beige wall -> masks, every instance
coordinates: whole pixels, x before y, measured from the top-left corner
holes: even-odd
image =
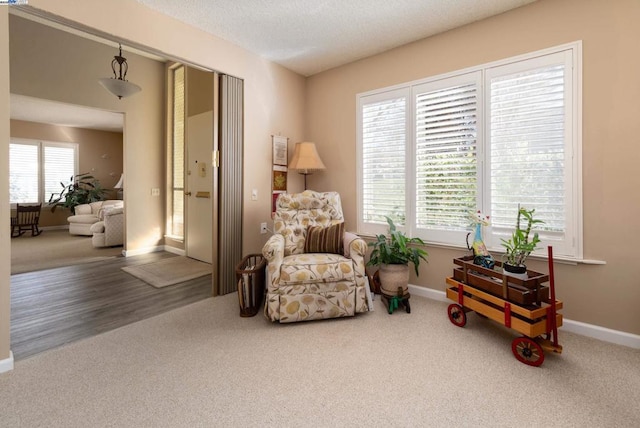
[[[243,246],[243,253],[259,252],[268,235],[259,235],[259,224],[270,219],[271,134],[280,133],[289,137],[291,142],[303,140],[305,78],[227,42],[153,11],[133,0],[112,0],[108,2],[98,0],[72,1],[29,0],[29,5],[42,11],[114,35],[119,39],[132,41],[186,61],[242,78],[245,84],[245,128]],[[55,79],[75,78],[73,84],[54,89],[39,81],[47,77],[32,70],[23,80],[17,93],[125,112],[124,161],[127,213],[127,249],[145,248],[161,241],[164,230],[163,213],[164,199],[150,197],[150,187],[165,188],[163,122],[154,127],[148,125],[148,112],[157,108],[161,118],[163,110],[163,94],[149,89],[159,85],[163,87],[165,80],[148,81],[150,75],[155,75],[155,67],[147,66],[125,51],[130,67],[129,78],[143,87],[143,91],[135,96],[118,101],[95,83],[95,79],[106,76],[114,48],[103,50],[96,48],[96,52],[80,52],[85,60],[80,64],[47,63],[46,74]],[[1,86],[9,56],[6,33],[0,42],[0,121],[7,124],[7,135],[0,134],[2,161],[0,176],[6,183],[0,195],[8,198],[8,112],[8,91]],[[0,260],[0,359],[9,352],[9,266],[5,259]],[[35,41],[35,34],[30,33],[26,40],[10,41],[22,54],[30,56],[43,49],[55,49],[45,40]],[[8,252],[10,239],[0,234],[0,246]],[[86,81],[75,77],[82,70],[94,75]],[[258,201],[250,201],[251,191],[254,187],[259,193]],[[86,60],[92,53],[102,58],[95,63]],[[0,219],[8,223],[8,210],[3,210]],[[7,8],[0,8],[0,19],[6,19]],[[67,51],[61,59],[75,56],[74,51]],[[6,32],[6,22],[1,22],[0,31]],[[139,215],[130,215],[134,209]]]
[[[327,167],[326,172],[310,176],[310,187],[320,190],[338,190],[342,195],[348,230],[356,227],[356,93],[422,78],[578,40],[583,40],[583,174],[584,222],[584,258],[606,260],[606,266],[556,264],[557,295],[565,304],[564,315],[570,319],[640,335],[640,280],[634,266],[637,238],[640,234],[640,200],[636,197],[640,182],[640,153],[636,149],[640,127],[637,98],[640,93],[640,58],[637,54],[637,44],[640,39],[640,3],[636,0],[541,0],[527,6],[357,62],[310,77],[308,83],[306,119],[307,137],[318,144],[318,150]],[[445,290],[444,278],[452,272],[452,258],[464,254],[462,250],[429,248],[429,263],[422,266],[420,278],[412,278],[412,283],[438,290]],[[546,262],[531,262],[530,269],[548,272]]]
[[[79,163],[79,173],[91,173],[107,191],[104,197],[112,199],[116,197],[116,191],[112,188],[118,181],[123,170],[123,134],[119,132],[113,132],[90,129],[76,128],[24,121],[16,120],[11,120],[11,137],[53,142],[78,143]],[[43,209],[40,219],[40,226],[44,227],[51,226],[68,225],[66,219],[70,214],[69,209],[57,208],[54,214],[48,209]],[[45,195],[48,201],[49,195]]]
[[[213,110],[214,92],[214,74],[210,72],[206,72],[192,67],[186,67],[187,107],[187,114],[189,117]]]

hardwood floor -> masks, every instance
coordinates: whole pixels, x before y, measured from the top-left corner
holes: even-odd
[[[158,289],[122,271],[120,267],[153,262],[176,255],[162,252],[125,258],[118,257],[105,261],[19,274],[11,275],[11,347],[15,360],[20,360],[55,347],[117,328],[212,296],[211,275],[199,278],[179,284]]]

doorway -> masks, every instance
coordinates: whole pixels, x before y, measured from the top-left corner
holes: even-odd
[[[61,183],[67,185],[72,176],[86,173],[91,175],[92,183],[104,190],[103,199],[118,199],[118,193],[115,187],[123,172],[123,138],[124,114],[16,94],[10,94],[10,201],[14,210],[15,203],[42,204],[38,227],[45,232],[35,238],[28,233],[11,240],[11,273],[15,274],[97,261],[121,255],[124,246],[111,248],[93,246],[91,236],[69,235],[67,219],[73,212],[64,207],[53,207],[48,204],[49,199],[62,191]]]

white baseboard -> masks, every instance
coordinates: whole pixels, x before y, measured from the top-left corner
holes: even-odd
[[[44,231],[49,230],[68,230],[70,226],[66,225],[58,225],[56,226],[49,226],[39,227],[39,229]]]
[[[161,245],[163,246],[148,247],[140,249],[124,251],[122,253],[124,257],[128,257],[164,251],[172,253],[178,255],[183,256],[187,255],[185,250],[165,245]]]
[[[14,366],[14,361],[13,354],[10,350],[9,355],[9,357],[0,361],[0,373],[8,372],[9,371],[13,370]]]
[[[181,256],[186,256],[186,251],[183,249],[181,249],[170,246],[165,245],[164,247],[164,251]]]
[[[124,257],[128,257],[146,254],[150,254],[150,253],[163,251],[165,250],[164,246],[156,246],[152,247],[147,247],[139,249],[133,250],[122,251]]]
[[[585,323],[564,318],[563,323],[562,330],[569,332],[604,341],[637,349],[640,349],[640,335],[614,330],[599,326]],[[449,302],[444,291],[431,289],[410,284],[408,289],[412,295],[424,297],[443,302]]]

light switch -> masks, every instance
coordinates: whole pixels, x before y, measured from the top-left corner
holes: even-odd
[[[256,201],[257,201],[258,197],[258,190],[253,188],[251,196],[251,200]]]

